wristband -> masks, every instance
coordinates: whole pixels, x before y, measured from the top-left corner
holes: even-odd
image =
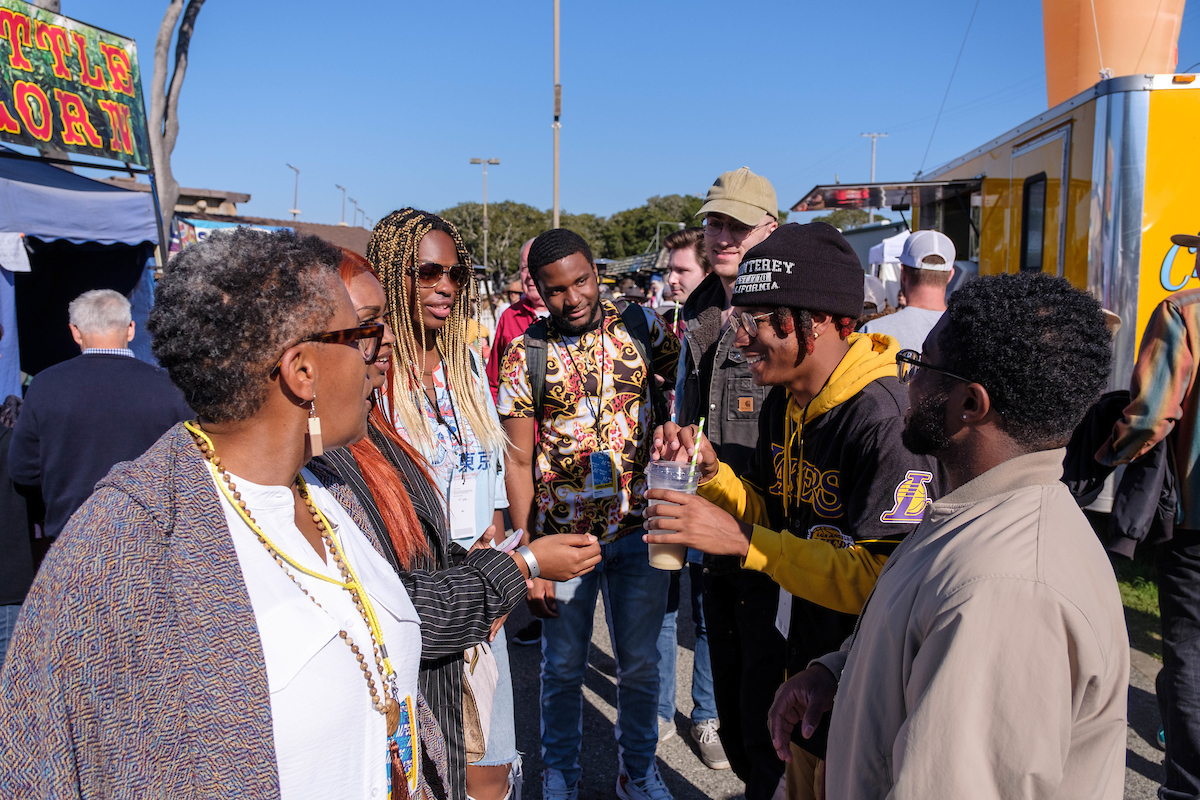
[[[514,552],[518,554],[524,559],[529,571],[529,579],[537,579],[540,575],[540,568],[537,560],[535,556],[528,546],[521,545]]]

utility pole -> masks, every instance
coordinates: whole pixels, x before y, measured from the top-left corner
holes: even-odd
[[[483,181],[483,264],[485,271],[488,267],[488,238],[489,232],[487,202],[487,165],[500,165],[499,159],[493,158],[488,159],[476,158],[471,158],[470,163],[474,165],[482,165]]]
[[[342,202],[341,221],[337,224],[340,226],[347,226],[344,217],[346,198],[346,190],[343,186],[335,184],[335,188],[341,190],[342,194]]]
[[[553,202],[552,225],[555,229],[559,228],[560,215],[559,192],[559,154],[561,103],[562,89],[560,79],[560,0],[554,0],[553,9],[554,41],[554,91],[553,154]]]
[[[291,221],[295,222],[297,217],[301,212],[298,208],[298,185],[300,170],[289,163],[285,165],[295,172],[295,178],[294,197],[293,208],[288,211],[292,214],[293,220]]]
[[[862,133],[862,137],[871,139],[871,162],[870,181],[873,185],[875,181],[876,151],[877,138],[888,138],[888,133]],[[874,222],[874,209],[870,206],[868,224]]]

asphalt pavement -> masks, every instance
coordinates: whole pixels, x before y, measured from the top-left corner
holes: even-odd
[[[616,667],[602,604],[597,602],[589,663],[584,683],[583,724],[584,741],[580,761],[583,768],[579,798],[583,800],[611,800],[617,775],[617,749],[614,737],[616,714]],[[678,613],[679,647],[677,666],[676,724],[680,735],[658,746],[658,768],[676,800],[742,798],[745,787],[730,770],[711,771],[701,761],[690,733],[692,650],[694,644],[689,602],[682,602]],[[1154,800],[1163,775],[1163,753],[1157,746],[1159,716],[1153,680],[1160,665],[1150,657],[1134,651],[1129,692],[1129,718],[1125,799],[1130,800]],[[522,800],[542,800],[540,776],[544,766],[540,756],[539,697],[540,648],[509,645],[515,697],[515,717],[518,748],[524,755],[525,779]],[[522,605],[510,617],[505,629],[512,635],[532,619]],[[684,570],[682,596],[686,599],[688,575]]]

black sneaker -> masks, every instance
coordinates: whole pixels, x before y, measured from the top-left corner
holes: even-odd
[[[511,639],[514,644],[521,646],[531,646],[540,644],[542,629],[542,624],[541,620],[535,619],[529,624],[515,633]]]

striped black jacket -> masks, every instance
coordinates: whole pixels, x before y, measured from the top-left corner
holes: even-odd
[[[487,640],[491,623],[512,610],[525,596],[527,584],[511,556],[491,549],[468,552],[450,541],[443,507],[438,493],[420,473],[420,469],[395,445],[372,427],[368,435],[401,475],[429,545],[430,553],[419,556],[413,570],[404,569],[388,536],[381,536],[380,546],[404,584],[421,620],[422,646],[419,687],[446,738],[451,800],[466,800],[465,775],[466,757],[462,707],[464,649]],[[353,489],[377,531],[386,531],[386,527],[357,464],[347,448],[327,451],[321,459]]]

